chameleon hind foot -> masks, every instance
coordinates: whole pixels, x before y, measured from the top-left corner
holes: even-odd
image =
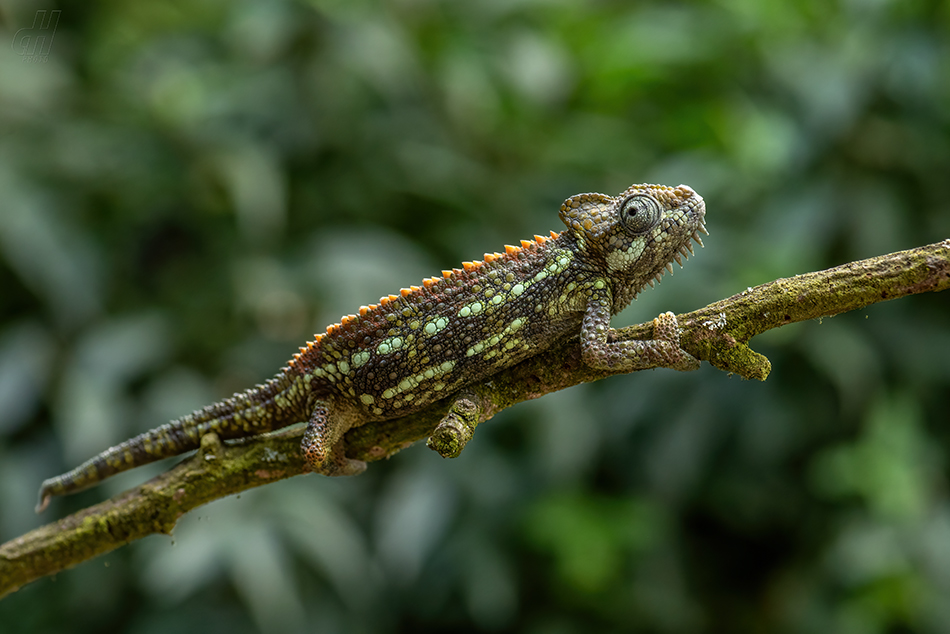
[[[317,405],[314,409],[301,443],[301,450],[312,472],[330,476],[346,476],[357,475],[366,470],[367,465],[364,461],[347,458],[345,454],[343,436],[346,430],[341,426],[332,424],[328,408],[322,405]]]

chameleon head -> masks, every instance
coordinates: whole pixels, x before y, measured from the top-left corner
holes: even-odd
[[[682,259],[692,254],[691,239],[702,245],[698,232],[707,233],[704,225],[705,207],[703,199],[687,185],[671,186],[639,184],[630,187],[616,198],[600,194],[580,194],[567,199],[561,207],[560,216],[577,242],[578,254],[588,266],[598,270],[607,278],[613,290],[615,313],[623,308],[648,284],[653,285],[674,260],[681,265]]]

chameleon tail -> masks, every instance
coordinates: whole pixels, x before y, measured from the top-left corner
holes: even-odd
[[[303,377],[286,370],[262,384],[142,434],[106,450],[69,472],[44,481],[40,490],[36,512],[44,510],[52,497],[74,493],[95,485],[114,474],[198,448],[202,436],[213,431],[223,439],[235,438],[258,434],[290,425],[305,419],[305,405],[309,388]]]

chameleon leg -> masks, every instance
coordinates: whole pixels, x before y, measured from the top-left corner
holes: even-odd
[[[613,331],[609,328],[610,312],[608,304],[598,302],[590,305],[584,316],[581,333],[582,354],[584,362],[592,368],[616,370],[635,370],[662,367],[685,371],[699,369],[699,361],[680,347],[678,322],[671,312],[664,313],[653,319],[654,331],[654,340],[608,341],[608,337]]]
[[[328,407],[322,403],[313,407],[311,416],[301,444],[301,449],[312,471],[330,476],[337,476],[356,475],[365,471],[367,464],[363,461],[346,458],[344,451],[343,435],[347,431],[347,427],[341,424],[335,424]]]

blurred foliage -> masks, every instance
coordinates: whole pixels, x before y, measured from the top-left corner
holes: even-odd
[[[148,467],[56,504],[42,519],[31,512],[39,483],[116,442],[271,376],[307,337],[361,304],[500,246],[559,226],[555,211],[564,197],[582,191],[619,192],[632,182],[689,183],[707,199],[710,236],[699,256],[615,320],[619,325],[648,319],[663,310],[686,311],[765,281],[948,238],[950,221],[950,4],[937,0],[715,0],[675,2],[248,0],[0,0],[0,537],[4,540],[140,482],[168,465]],[[752,342],[774,362],[768,383],[749,383],[705,367],[697,373],[645,372],[574,389],[514,408],[483,427],[461,458],[446,462],[420,445],[354,479],[298,478],[214,504],[184,519],[172,539],[154,537],[25,588],[0,603],[0,631],[15,632],[387,632],[391,631],[648,632],[950,632],[950,425],[950,296],[910,297],[828,320],[782,328]],[[62,11],[47,60],[25,61],[14,37],[41,9]]]

